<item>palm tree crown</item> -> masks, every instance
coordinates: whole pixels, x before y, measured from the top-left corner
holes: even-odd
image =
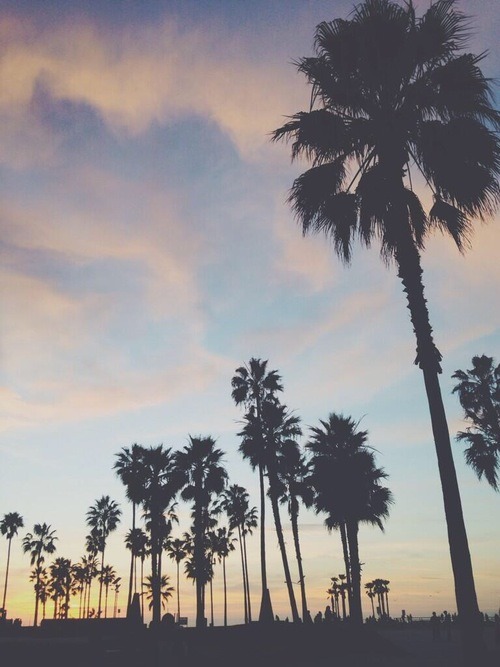
[[[473,468],[479,479],[484,475],[489,484],[498,491],[498,475],[500,467],[500,364],[495,367],[493,358],[482,355],[472,357],[473,368],[467,371],[457,370],[452,377],[458,381],[453,390],[458,396],[469,425],[465,431],[457,433],[457,439],[466,442],[469,446],[465,451],[466,462]]]

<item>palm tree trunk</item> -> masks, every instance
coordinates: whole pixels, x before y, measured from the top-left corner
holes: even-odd
[[[223,556],[223,579],[224,601],[224,627],[227,627],[227,592],[226,569],[226,558],[227,557]]]
[[[242,532],[243,540],[243,544],[245,567],[246,594],[248,610],[248,622],[252,624],[251,603],[249,583],[249,576],[248,563],[246,543],[246,534],[244,530]]]
[[[105,588],[105,604],[104,617],[107,618],[108,599],[109,587],[106,583]]]
[[[434,344],[422,282],[422,272],[419,253],[410,241],[396,253],[398,272],[406,293],[410,316],[417,342],[417,356],[415,362],[423,371],[441,483],[454,581],[461,636],[466,660],[476,664],[484,648],[482,641],[482,627],[476,595],[473,572],[458,483],[451,447],[448,426],[439,383],[438,375],[441,371],[440,361],[442,357]]]
[[[259,622],[269,623],[273,621],[273,614],[267,582],[266,552],[265,539],[265,503],[266,501],[265,494],[264,471],[262,463],[259,463],[260,506],[260,539],[261,573],[262,592],[261,595],[261,603],[259,615]]]
[[[8,541],[8,551],[6,569],[4,588],[3,600],[2,607],[4,611],[5,615],[6,613],[6,600],[8,580],[9,566],[10,562],[11,546],[12,537],[10,537]]]
[[[145,558],[141,556],[141,610],[141,618],[144,623],[144,596],[142,590],[143,592],[144,576],[144,562]]]
[[[358,540],[358,525],[357,521],[347,521],[346,523],[349,551],[349,557],[351,569],[351,578],[352,592],[350,606],[350,617],[353,623],[357,625],[362,625],[363,621],[361,597],[361,568],[359,559]]]
[[[308,616],[307,612],[308,610],[302,561],[299,538],[298,523],[298,504],[296,499],[294,496],[290,501],[290,516],[295,549],[298,568],[301,593],[302,609],[302,619],[304,623],[307,621]],[[333,611],[333,604],[332,606],[332,613]]]
[[[132,593],[134,574],[134,566],[135,556],[133,544],[131,546],[131,558],[129,578],[129,585],[127,603],[127,610],[129,609],[131,604],[132,598]],[[132,504],[132,531],[135,531],[136,515],[136,505],[134,501]]]
[[[179,624],[180,620],[180,567],[180,561],[176,559],[177,571],[177,621]]]
[[[37,572],[35,588],[35,602],[34,621],[33,625],[37,628],[38,618],[39,593],[40,581],[40,571],[41,563],[37,560]]]
[[[286,584],[287,586],[291,609],[293,622],[300,622],[291,578],[283,532],[278,503],[277,499],[272,489],[272,483],[270,484],[271,492],[271,503],[276,529],[277,536],[283,563]]]
[[[246,583],[245,564],[243,547],[243,543],[240,524],[238,526],[238,533],[239,539],[242,569],[243,588],[244,596],[244,621],[246,625],[248,622],[248,618],[247,595]]]
[[[373,598],[373,594],[371,594],[370,597],[371,604],[372,610],[372,618],[376,619],[375,618],[375,612]]]
[[[352,584],[351,579],[351,568],[349,555],[347,538],[346,529],[346,525],[344,521],[340,521],[339,527],[341,538],[342,548],[344,561],[348,595],[349,603],[349,615],[351,611]]]
[[[100,618],[101,614],[102,596],[103,580],[104,558],[105,549],[103,548],[101,555],[101,573],[99,589],[98,608],[98,617]]]
[[[211,577],[210,580],[210,597],[211,617],[211,627],[214,627],[214,615],[213,594],[213,577]]]
[[[194,534],[194,558],[196,578],[196,627],[199,628],[205,627],[204,590],[203,576],[204,570],[204,559],[205,555],[203,542],[204,536],[204,526],[202,521],[203,501],[200,493],[201,479],[195,479],[195,488],[198,487],[195,493],[195,511]]]

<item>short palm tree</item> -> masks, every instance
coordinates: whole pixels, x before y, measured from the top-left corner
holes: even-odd
[[[102,577],[104,569],[104,560],[107,537],[116,529],[120,521],[121,511],[118,504],[107,496],[103,496],[96,501],[89,509],[86,516],[87,525],[91,527],[94,538],[96,538],[101,556],[100,579],[98,606],[98,616],[100,617],[102,613],[102,594],[103,582]]]
[[[204,627],[205,623],[204,594],[204,587],[208,580],[204,574],[210,569],[207,565],[206,538],[209,527],[209,510],[211,499],[213,495],[222,493],[226,484],[227,473],[222,463],[223,452],[215,447],[215,440],[211,437],[190,437],[188,445],[176,453],[176,466],[184,481],[181,496],[183,500],[193,501],[193,538],[194,536],[192,571],[196,575],[196,627]]]
[[[168,540],[166,549],[167,555],[176,562],[177,592],[177,620],[178,624],[181,615],[180,594],[180,564],[185,558],[187,554],[184,541],[179,538]]]
[[[160,583],[160,597],[162,610],[166,607],[168,601],[172,596],[174,589],[170,584],[169,575],[162,575]],[[152,576],[147,576],[143,585],[144,590],[144,594],[149,603],[148,606],[149,610],[153,610],[154,598],[154,584]]]
[[[18,530],[24,526],[23,519],[21,515],[16,512],[9,512],[11,513],[6,513],[0,523],[0,533],[5,536],[8,542],[8,547],[6,567],[3,597],[2,608],[6,615],[6,604],[8,580],[10,562],[11,546],[12,539],[17,535]]]
[[[126,488],[126,495],[132,504],[132,531],[136,530],[136,507],[143,501],[144,495],[144,469],[143,460],[144,448],[138,444],[134,444],[129,448],[123,448],[116,456],[116,460],[113,467],[116,473]],[[131,557],[128,594],[127,603],[127,610],[131,603],[134,574],[134,569],[136,558],[133,551],[131,551]]]
[[[109,588],[113,585],[117,575],[115,569],[109,564],[104,566],[99,576],[100,581],[101,581],[105,591],[104,616],[104,618],[107,618],[108,598],[109,592]]]
[[[386,476],[383,470],[376,467],[373,452],[367,448],[367,431],[358,430],[358,424],[349,417],[331,413],[327,421],[320,420],[320,426],[311,429],[311,435],[306,447],[310,453],[310,481],[315,493],[314,499],[316,511],[326,513],[326,525],[329,529],[340,528],[346,570],[351,619],[360,625],[363,619],[361,604],[361,567],[358,548],[358,527],[360,522],[367,522],[377,525],[383,530],[382,520],[387,517],[392,499],[391,492],[380,484]]]
[[[441,355],[434,342],[424,293],[420,255],[429,231],[438,228],[450,234],[460,249],[467,245],[472,220],[491,215],[499,202],[500,149],[496,131],[500,126],[500,114],[493,108],[491,84],[478,67],[484,56],[463,52],[470,30],[467,18],[457,10],[454,0],[438,0],[419,18],[411,1],[401,6],[392,0],[367,0],[357,5],[348,19],[321,23],[316,30],[316,56],[299,59],[298,68],[312,87],[311,110],[298,113],[274,133],[274,138],[292,141],[292,159],[303,156],[312,161],[312,167],[295,180],[289,199],[304,232],[323,232],[331,238],[335,251],[346,263],[350,261],[354,239],[359,238],[366,246],[379,239],[384,260],[395,262],[406,295],[417,346],[416,362],[423,372],[443,493],[458,609],[467,654],[473,657],[481,647],[479,615],[470,556],[444,406],[439,383]],[[435,200],[427,213],[413,188],[415,170],[423,176]]]
[[[30,565],[35,567],[35,599],[34,626],[36,627],[38,623],[38,609],[40,598],[41,577],[43,569],[42,566],[45,560],[45,554],[53,554],[56,550],[55,542],[58,539],[55,534],[55,530],[51,530],[51,526],[45,523],[34,525],[33,532],[27,533],[23,540],[23,549],[24,553],[30,553]]]
[[[137,592],[137,560],[141,559],[141,568],[145,557],[145,550],[148,545],[148,538],[146,533],[140,528],[135,528],[128,531],[125,537],[125,547],[132,552],[132,560],[134,564],[133,579],[133,593]],[[142,587],[142,581],[143,573],[141,573],[141,589]]]
[[[224,605],[224,626],[227,627],[227,588],[226,565],[226,559],[235,548],[234,544],[235,540],[231,531],[224,527],[220,527],[213,535],[213,540],[214,554],[222,564],[223,568],[223,583]]]
[[[52,592],[52,598],[54,601],[54,618],[68,619],[69,604],[73,581],[73,568],[70,560],[62,557],[57,557],[49,567],[50,579],[50,588]]]
[[[249,509],[249,495],[245,488],[236,484],[232,484],[221,495],[218,506],[220,510],[226,513],[229,523],[229,528],[232,530],[237,529],[242,568],[242,576],[244,597],[244,620],[245,624],[251,622],[251,608],[249,592],[248,569],[247,559],[245,557],[245,537],[247,532],[251,532],[256,525],[256,508]]]
[[[484,476],[493,489],[498,490],[498,476],[500,468],[500,364],[495,366],[493,358],[482,355],[472,357],[472,368],[466,371],[458,370],[452,376],[457,382],[452,392],[457,393],[467,421],[470,425],[465,431],[457,433],[457,439],[468,444],[465,454],[466,463],[473,468],[479,479]]]
[[[243,405],[247,411],[253,410],[258,422],[261,417],[261,405],[264,400],[271,400],[278,392],[283,391],[283,387],[280,376],[276,370],[267,371],[268,361],[255,358],[251,358],[248,363],[236,369],[235,374],[231,380],[232,392],[232,397],[236,405]],[[252,462],[252,467],[257,467],[259,472],[260,500],[260,526],[261,578],[262,588],[259,621],[264,622],[272,622],[274,619],[267,580],[265,533],[265,505],[266,501],[264,475],[264,462],[255,454],[255,466]],[[259,450],[260,445],[255,443]]]

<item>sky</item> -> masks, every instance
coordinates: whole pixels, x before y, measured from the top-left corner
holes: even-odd
[[[135,442],[181,449],[191,435],[212,435],[223,450],[231,482],[248,487],[253,505],[258,505],[258,480],[238,452],[241,411],[232,403],[230,381],[235,369],[253,356],[264,359],[284,377],[283,401],[301,417],[306,443],[310,427],[337,411],[361,420],[396,500],[384,532],[363,525],[359,533],[364,582],[378,577],[390,580],[391,613],[429,616],[433,610],[456,610],[438,472],[421,372],[413,365],[415,347],[404,296],[393,266],[384,266],[377,249],[355,249],[351,267],[342,266],[325,237],[303,237],[285,200],[291,183],[308,165],[290,163],[289,147],[269,142],[270,133],[291,114],[308,108],[310,91],[293,62],[312,53],[314,30],[319,21],[349,16],[352,1],[244,0],[86,0],[0,0],[0,514],[20,512],[26,525],[13,545],[8,600],[9,616],[33,621],[34,595],[20,538],[37,523],[48,522],[58,535],[57,554],[78,561],[84,553],[85,512],[101,495],[109,495],[123,507],[122,523],[109,539],[108,558],[125,582],[129,558],[122,541],[132,519],[123,488],[112,469],[116,453]],[[442,386],[452,435],[465,427],[451,377],[456,368],[470,368],[472,355],[484,353],[499,360],[500,314],[498,303],[500,225],[498,219],[476,225],[471,249],[464,256],[440,233],[429,239],[422,259],[427,298],[436,341],[444,356]],[[491,613],[500,608],[500,559],[499,496],[464,465],[461,444],[453,444],[481,610]],[[339,536],[324,529],[323,518],[310,511],[300,515],[310,612],[325,608],[330,578],[343,571]],[[500,75],[500,13],[492,0],[458,2],[472,18],[471,52],[489,51],[482,70],[492,79]],[[289,615],[276,537],[271,525],[267,526],[271,596],[276,614]],[[243,620],[243,604],[237,555],[229,559],[230,623]],[[257,614],[259,598],[258,534],[249,542],[252,601]],[[185,579],[181,584],[183,612],[194,622],[194,589]],[[222,619],[220,571],[214,581],[217,623]],[[189,507],[179,505],[179,534],[189,527]],[[0,577],[4,571],[8,542],[0,541]],[[127,586],[123,584],[119,604],[124,612]],[[420,0],[415,3],[420,12],[429,6]],[[287,524],[287,545],[293,547]]]

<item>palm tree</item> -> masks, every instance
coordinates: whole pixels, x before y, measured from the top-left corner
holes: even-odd
[[[146,528],[149,533],[149,545],[151,557],[151,574],[153,602],[152,609],[153,623],[158,624],[161,619],[161,592],[160,587],[162,579],[162,556],[165,540],[171,528],[172,517],[166,519],[165,515],[173,505],[176,496],[182,485],[182,479],[178,472],[175,464],[176,460],[171,450],[160,445],[156,447],[150,447],[143,451],[143,484],[144,494],[143,505],[146,521]]]
[[[0,524],[0,533],[5,536],[8,541],[8,550],[5,577],[3,599],[2,606],[3,612],[6,616],[6,601],[11,550],[11,544],[13,537],[17,535],[18,529],[24,527],[23,519],[21,515],[16,512],[11,512],[5,514]]]
[[[416,363],[423,372],[443,493],[458,609],[462,622],[467,655],[474,655],[481,647],[479,615],[470,556],[444,406],[439,385],[441,355],[434,342],[423,287],[420,255],[428,232],[435,228],[449,232],[461,251],[467,243],[472,219],[492,214],[499,201],[498,177],[500,166],[498,137],[490,127],[500,128],[500,114],[493,108],[491,86],[478,67],[484,56],[461,52],[470,33],[468,19],[455,8],[454,0],[438,0],[418,19],[412,1],[402,7],[390,0],[366,0],[354,9],[349,19],[321,23],[316,29],[316,56],[300,59],[298,68],[312,86],[311,110],[296,114],[272,135],[274,139],[292,140],[292,158],[306,156],[314,166],[296,179],[289,198],[304,231],[324,232],[332,239],[335,252],[348,264],[356,236],[368,247],[374,239],[380,239],[383,259],[395,261],[406,296],[417,344]],[[413,189],[412,168],[421,172],[435,199],[428,214]]]
[[[328,529],[340,528],[346,570],[351,618],[358,624],[362,624],[361,591],[361,568],[358,549],[358,530],[359,522],[366,522],[377,525],[383,530],[382,519],[387,518],[392,498],[390,491],[379,483],[387,476],[383,470],[376,467],[373,452],[367,449],[367,431],[358,430],[358,424],[348,417],[331,413],[327,421],[320,420],[320,426],[311,429],[311,437],[306,446],[311,455],[310,465],[311,469],[310,481],[315,493],[315,507],[317,512],[327,513],[326,525]]]
[[[134,579],[133,592],[137,592],[137,575],[136,568],[137,558],[141,559],[141,565],[145,556],[145,549],[148,544],[148,538],[145,532],[139,528],[133,528],[128,531],[125,537],[125,547],[132,552],[132,561],[134,564],[133,581]],[[142,587],[142,573],[141,575],[141,589]],[[144,558],[141,558],[143,554]]]
[[[260,461],[260,465],[267,473],[269,484],[268,494],[270,499],[283,566],[293,621],[298,623],[299,617],[291,577],[279,509],[279,492],[280,486],[277,460],[279,451],[286,441],[292,440],[300,435],[299,418],[290,414],[285,406],[275,399],[262,401],[260,408],[261,416],[259,420],[255,411],[251,409],[245,416],[245,424],[243,430],[239,434],[242,438],[240,449],[246,459],[257,456]]]
[[[86,569],[82,561],[72,565],[72,570],[73,594],[79,596],[79,607],[78,618],[82,619],[83,609],[83,605],[84,595],[86,583]]]
[[[223,580],[224,602],[224,626],[227,627],[227,589],[226,566],[226,559],[231,552],[235,550],[234,541],[235,543],[232,532],[225,527],[219,527],[215,533],[212,533],[213,537],[213,541],[214,553],[223,567]]]
[[[108,597],[109,591],[109,587],[113,585],[117,575],[115,569],[109,564],[104,566],[99,576],[100,581],[104,587],[105,591],[104,617],[107,618]]]
[[[176,562],[177,588],[177,622],[179,623],[181,614],[180,597],[180,564],[187,554],[184,541],[179,538],[168,541],[166,549],[168,557]]]
[[[226,513],[228,518],[230,530],[236,529],[238,534],[238,539],[240,546],[240,552],[242,568],[242,575],[244,598],[244,616],[245,624],[251,622],[251,608],[249,592],[248,570],[247,563],[245,556],[245,537],[247,533],[251,533],[252,529],[256,526],[256,508],[249,509],[249,495],[245,488],[234,483],[226,489],[222,494],[219,503],[218,508]]]
[[[194,539],[193,564],[196,577],[196,627],[205,627],[204,596],[205,576],[199,576],[207,571],[206,560],[206,536],[209,526],[209,505],[213,495],[222,493],[228,476],[222,464],[223,452],[215,447],[215,440],[211,437],[193,437],[189,436],[189,443],[183,450],[176,452],[176,465],[184,480],[181,496],[184,500],[193,501],[193,513],[194,517],[193,530]]]
[[[117,474],[126,488],[126,495],[132,504],[132,531],[136,530],[136,507],[143,501],[144,495],[144,472],[143,457],[145,449],[141,446],[137,444],[133,444],[130,449],[124,447],[116,456],[116,460],[113,466]],[[135,555],[131,549],[131,557],[128,594],[127,603],[127,610],[130,605],[132,600],[132,591],[134,575]]]
[[[73,568],[70,560],[62,557],[57,557],[49,567],[50,577],[50,588],[53,594],[52,597],[54,601],[54,618],[58,618],[67,619],[68,617],[70,596],[73,582]]]
[[[120,588],[121,582],[121,577],[115,577],[112,583],[114,590],[115,595],[114,596],[114,600],[113,617],[115,618],[117,617],[118,609],[118,596]]]
[[[108,496],[103,496],[94,503],[87,512],[87,524],[92,528],[92,534],[97,540],[101,556],[100,579],[98,606],[98,615],[100,618],[102,611],[102,595],[103,581],[102,577],[104,569],[104,559],[106,543],[109,534],[115,530],[119,524],[121,512],[119,505]]]
[[[45,523],[34,525],[33,532],[27,533],[23,540],[23,549],[24,553],[30,553],[30,565],[35,567],[35,598],[34,625],[36,628],[38,621],[38,609],[40,597],[40,591],[42,571],[42,565],[45,560],[44,554],[53,554],[56,550],[55,541],[58,539],[55,534],[55,530],[51,530],[51,526]]]
[[[39,602],[42,604],[42,619],[45,619],[46,613],[46,604],[48,599],[49,585],[49,579],[47,570],[41,565],[35,567],[30,574],[29,580],[34,583],[35,593],[38,597]]]
[[[498,491],[498,474],[500,467],[500,364],[495,367],[493,358],[482,355],[472,357],[472,369],[466,371],[458,370],[451,376],[458,381],[453,390],[458,396],[466,418],[470,426],[464,431],[457,433],[457,440],[464,441],[470,446],[465,450],[465,458],[467,463],[476,473],[479,479],[484,475],[489,484]]]
[[[231,381],[232,391],[232,397],[236,405],[242,405],[248,410],[253,410],[258,422],[261,418],[261,405],[264,400],[272,400],[276,393],[283,390],[280,376],[276,370],[267,371],[268,360],[251,358],[248,364],[237,368]],[[260,540],[261,562],[261,579],[262,585],[261,604],[259,616],[259,622],[272,622],[274,618],[270,596],[267,584],[266,552],[265,539],[265,499],[264,464],[256,451],[252,468],[258,467],[259,473],[260,497]],[[262,447],[261,443],[254,442],[258,450]]]
[[[372,618],[375,619],[375,613],[374,604],[373,600],[376,594],[374,590],[375,583],[373,581],[371,582],[367,582],[365,585],[366,593],[370,600],[372,609]]]
[[[309,618],[305,584],[305,576],[303,571],[302,558],[300,546],[298,525],[299,507],[299,498],[307,508],[312,505],[314,494],[308,476],[308,467],[297,443],[290,439],[283,443],[281,448],[278,452],[277,466],[278,478],[281,485],[279,492],[279,501],[287,504],[291,523],[300,582],[302,609],[302,618],[305,623]]]
[[[160,582],[160,596],[162,609],[165,608],[168,601],[172,596],[174,589],[170,584],[169,575],[162,575]],[[154,581],[152,576],[147,576],[143,585],[146,598],[149,602],[148,606],[149,610],[153,609],[155,597],[155,588],[156,584]]]

